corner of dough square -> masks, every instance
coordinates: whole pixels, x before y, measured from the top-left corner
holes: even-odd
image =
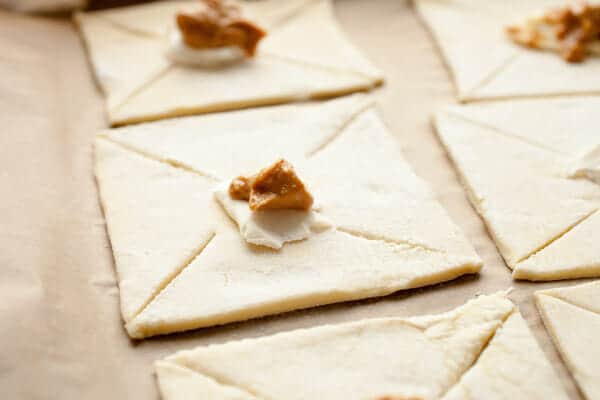
[[[600,398],[600,345],[597,340],[600,335],[600,279],[589,283],[567,287],[563,287],[537,291],[535,295],[537,306],[545,326],[558,350],[586,399],[591,400]]]
[[[231,65],[214,68],[187,66],[172,62],[166,55],[170,36],[175,29],[175,16],[179,11],[192,9],[196,1],[167,1],[77,14],[75,18],[83,36],[96,78],[105,96],[108,115],[111,124],[120,125],[179,116],[222,111],[322,97],[330,97],[370,89],[382,83],[382,74],[350,42],[337,23],[330,0],[273,0],[251,1],[238,0],[243,15],[267,31],[267,36],[260,42],[256,56]]]
[[[441,314],[402,318],[369,319],[360,321],[281,333],[271,336],[202,347],[176,353],[154,363],[158,384],[163,400],[209,399],[214,400],[302,400],[311,399],[340,400],[454,400],[477,399],[493,400],[568,399],[556,374],[513,303],[502,293],[480,296],[453,310]]]
[[[482,263],[463,233],[450,219],[426,184],[414,174],[376,112],[370,99],[356,95],[325,102],[289,105],[167,120],[104,131],[96,140],[96,174],[117,270],[123,316],[130,336],[138,338],[216,325],[325,304],[386,295],[400,290],[430,285],[480,270]],[[288,160],[313,194],[319,215],[329,222],[329,228],[313,233],[307,238],[286,243],[279,249],[249,244],[241,233],[244,227],[215,197],[214,191],[237,176],[255,172],[280,158]],[[260,221],[249,220],[253,228],[260,228]],[[275,234],[287,237],[286,231]]]
[[[438,45],[454,80],[460,101],[501,99],[522,97],[591,94],[600,93],[600,56],[596,54],[588,56],[584,62],[575,64],[564,61],[557,53],[528,49],[513,43],[504,31],[507,25],[524,22],[529,18],[559,6],[565,6],[573,2],[548,0],[416,0],[415,5]]]
[[[513,271],[513,278],[537,281],[600,277],[600,247],[597,242],[600,232],[600,135],[600,121],[596,117],[600,104],[600,97],[571,97],[567,98],[515,100],[510,102],[495,102],[448,107],[437,114],[435,120],[437,132],[456,168],[473,206],[482,217],[507,264]]]

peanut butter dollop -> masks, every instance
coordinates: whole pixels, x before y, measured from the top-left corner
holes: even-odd
[[[551,9],[544,14],[523,24],[507,26],[506,32],[513,41],[528,48],[554,50],[558,52],[565,61],[572,62],[582,62],[589,53],[587,46],[592,42],[600,40],[600,5],[589,5],[584,1],[580,1],[573,5]]]
[[[284,160],[280,159],[269,167],[265,168],[255,175],[251,177],[240,176],[232,180],[229,189],[229,195],[234,199],[248,201],[250,209],[254,211],[273,209],[286,209],[309,210],[313,203],[313,197],[307,190],[304,184],[295,172],[291,164]]]
[[[239,7],[235,4],[226,0],[200,0],[204,7],[199,11],[191,13],[177,13],[176,22],[182,36],[183,41],[188,47],[196,49],[211,49],[232,46],[236,46],[243,50],[248,58],[255,54],[258,43],[266,34],[264,30],[242,17]]]

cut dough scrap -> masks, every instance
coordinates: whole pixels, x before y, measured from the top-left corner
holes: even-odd
[[[478,272],[481,266],[478,258],[445,254],[377,240],[370,240],[335,231],[327,231],[314,236],[308,240],[286,244],[278,251],[248,245],[235,229],[223,227],[200,255],[171,282],[145,309],[126,325],[130,336],[138,338],[216,325],[325,304],[386,295],[400,290],[423,286],[452,279],[463,274]]]
[[[522,262],[516,265],[513,275],[516,279],[542,280],[559,279],[573,279],[581,277],[600,276],[600,244],[598,240],[600,229],[600,211],[596,211],[572,229],[557,239],[549,246],[541,250]]]
[[[592,400],[600,397],[600,367],[598,363],[600,356],[600,345],[598,345],[598,338],[600,334],[600,280],[592,283],[576,286],[539,291],[535,294],[536,302],[545,325],[569,369],[587,399]]]
[[[590,57],[583,63],[576,65],[565,62],[557,54],[532,50],[513,44],[504,32],[505,26],[516,21],[520,21],[539,11],[555,6],[564,6],[564,0],[534,0],[525,2],[516,0],[495,0],[482,2],[477,0],[416,0],[417,9],[431,30],[453,74],[460,99],[466,101],[498,98],[582,94],[586,93],[595,94],[600,93],[600,57]]]
[[[122,312],[125,321],[130,320],[182,268],[198,253],[214,234],[219,214],[213,205],[210,189],[214,183],[204,178],[140,156],[102,138],[97,138],[96,143],[96,173],[119,279]]]
[[[195,399],[234,400],[260,400],[255,397],[234,387],[228,387],[192,370],[173,363],[161,361],[158,361],[154,364],[162,400]]]
[[[600,196],[600,188],[588,181],[565,179],[563,173],[564,157],[510,135],[503,129],[493,129],[455,115],[452,107],[449,112],[442,112],[436,116],[437,131],[462,177],[473,205],[483,217],[500,250],[508,265],[514,269],[517,276],[520,262],[547,245],[560,236],[582,221],[598,208]],[[557,275],[551,271],[527,275],[527,279],[558,279]],[[562,265],[563,269],[576,268],[576,265]],[[569,277],[566,271],[563,277]],[[550,114],[544,113],[549,119]]]
[[[279,250],[285,243],[302,240],[332,227],[331,223],[312,209],[308,211],[296,210],[270,210],[254,212],[250,209],[247,201],[232,199],[229,194],[229,181],[225,181],[217,186],[215,190],[215,197],[230,217],[238,225],[241,235],[248,243],[264,246]]]
[[[481,399],[492,400],[546,399],[567,400],[568,397],[561,385],[558,377],[528,328],[526,323],[518,312],[513,312],[498,330],[478,359],[474,366],[470,368],[441,400]]]
[[[400,290],[430,285],[480,270],[482,263],[467,239],[451,221],[422,180],[413,174],[374,110],[372,102],[360,96],[319,103],[293,105],[171,120],[110,130],[103,134],[106,138],[154,162],[167,164],[169,168],[211,183],[207,192],[215,210],[206,211],[207,215],[218,217],[212,241],[157,294],[147,294],[153,299],[134,319],[126,319],[129,334],[137,338],[220,324],[330,303],[384,295]],[[303,228],[264,232],[264,226],[251,221],[246,203],[239,208],[225,202],[225,212],[213,195],[219,181],[227,182],[226,177],[250,174],[282,157],[296,166],[315,198],[315,209],[329,224],[306,221],[311,230],[305,240],[293,241],[308,233]],[[279,250],[249,244],[227,214],[240,226],[243,234],[258,234],[259,238],[271,240]],[[192,202],[176,206],[179,214],[196,213],[205,203]],[[153,209],[139,209],[152,217]],[[177,230],[178,220],[169,221]]]
[[[336,24],[330,0],[309,0],[285,2],[271,0],[264,2],[244,2],[243,6],[249,16],[268,27],[269,33],[256,58],[218,69],[189,68],[169,63],[165,55],[168,33],[177,10],[188,7],[189,2],[164,2],[97,12],[78,14],[77,18],[87,44],[93,67],[107,97],[109,120],[116,125],[190,114],[212,112],[299,100],[316,97],[333,96],[369,89],[382,82],[382,74],[352,46]],[[143,57],[131,58],[139,55],[142,49]]]
[[[446,313],[419,317],[374,319],[282,333],[271,336],[197,348],[192,350],[179,352],[156,363],[160,389],[172,380],[158,369],[167,364],[185,369],[218,382],[226,387],[235,387],[262,399],[280,400],[333,399],[353,400],[414,397],[426,399],[438,399],[459,382],[467,386],[479,369],[479,363],[501,362],[502,372],[521,371],[536,367],[529,376],[522,376],[521,389],[541,399],[548,392],[553,399],[566,399],[557,379],[513,305],[502,293],[477,297],[464,305]],[[514,386],[490,375],[480,386],[481,391],[499,390],[491,399],[505,398],[514,393]],[[184,399],[185,392],[173,391],[170,400]],[[502,356],[502,345],[511,351]],[[539,379],[550,378],[541,385]],[[214,400],[226,399],[215,395]],[[515,399],[525,399],[522,394]]]
[[[201,118],[183,118],[115,129],[107,131],[108,136],[115,140],[165,160],[182,164],[222,181],[230,177],[255,173],[280,158],[285,158],[294,166],[315,150],[326,144],[341,131],[352,117],[367,108],[373,106],[373,101],[361,95],[353,95],[321,103],[306,103],[237,111],[221,114],[206,115]]]

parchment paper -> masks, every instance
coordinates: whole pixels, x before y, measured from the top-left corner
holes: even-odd
[[[430,125],[429,116],[434,109],[453,100],[453,87],[431,38],[408,3],[400,0],[343,0],[336,3],[337,16],[352,39],[386,73],[387,84],[376,92],[384,117],[416,172],[430,183],[454,220],[464,229],[486,264],[480,276],[465,277],[448,284],[405,292],[380,299],[329,306],[215,328],[133,342],[126,335],[119,312],[113,263],[93,178],[91,140],[98,129],[106,125],[101,98],[95,86],[80,39],[69,20],[32,19],[0,12],[0,326],[0,399],[158,399],[151,362],[180,349],[300,328],[378,316],[404,316],[444,311],[456,306],[475,295],[514,287],[513,297],[573,399],[582,399],[541,324],[531,296],[534,290],[579,282],[575,281],[540,284],[514,282],[480,219],[469,204],[453,170]]]

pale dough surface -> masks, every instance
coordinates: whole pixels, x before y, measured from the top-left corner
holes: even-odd
[[[328,325],[306,330],[298,330],[270,336],[181,351],[155,363],[160,390],[165,400],[182,400],[192,392],[199,397],[219,400],[239,398],[244,399],[296,400],[315,399],[373,400],[386,397],[418,397],[427,400],[446,399],[529,399],[538,398],[567,399],[558,379],[517,310],[503,292],[492,295],[480,296],[455,309],[442,314],[403,318],[370,319],[338,325]]]
[[[456,167],[475,209],[480,213],[506,262],[512,270],[514,279],[551,280],[600,276],[600,248],[597,244],[597,238],[600,233],[600,186],[586,178],[570,179],[565,172],[573,157],[597,144],[600,124],[595,116],[600,105],[600,99],[591,97],[529,100],[450,107],[438,113],[435,119],[438,134]]]
[[[76,19],[83,34],[96,77],[106,97],[109,120],[113,124],[123,124],[184,115],[219,111],[319,97],[331,96],[369,89],[383,82],[381,73],[354,48],[337,25],[330,0],[304,0],[284,1],[268,0],[259,2],[240,2],[247,16],[268,30],[268,35],[260,44],[257,57],[233,65],[215,68],[186,67],[170,62],[166,56],[170,32],[174,27],[174,17],[179,10],[188,9],[193,2],[183,1],[169,1],[96,12],[77,14]]]
[[[555,344],[585,397],[590,400],[600,398],[600,346],[598,342],[600,335],[600,281],[596,280],[590,283],[568,287],[543,290],[535,293],[535,299],[543,321]]]
[[[327,102],[286,106],[164,121],[106,131],[97,140],[97,175],[121,286],[121,306],[129,334],[137,338],[220,324],[329,303],[385,295],[399,290],[429,285],[481,270],[481,261],[464,235],[448,216],[424,182],[413,173],[375,111],[373,102],[364,96],[353,96]],[[317,194],[320,215],[331,223],[331,228],[312,233],[308,239],[284,244],[279,250],[249,245],[212,195],[224,177],[257,170],[281,157],[302,166],[302,175]]]
[[[503,30],[510,23],[519,22],[540,11],[553,7],[566,5],[564,0],[491,0],[487,1],[473,0],[415,0],[416,8],[433,35],[453,75],[459,98],[463,101],[519,97],[567,95],[600,93],[600,57],[590,57],[583,63],[574,65],[566,62],[556,53],[526,49],[511,42]]]

